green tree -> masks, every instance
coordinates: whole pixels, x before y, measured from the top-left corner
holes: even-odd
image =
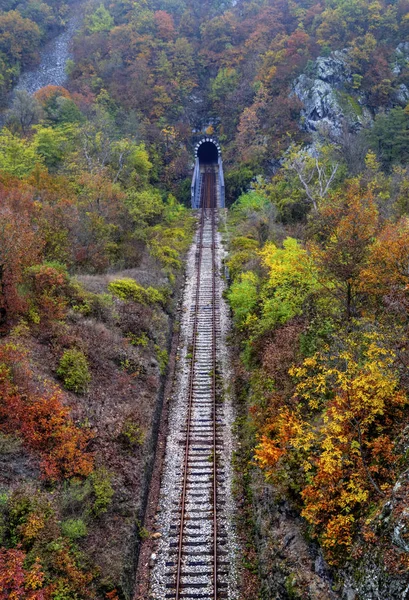
[[[379,114],[376,118],[373,126],[368,135],[370,144],[386,168],[390,168],[393,163],[406,163],[409,159],[409,113],[399,107],[392,110],[388,113]]]
[[[85,20],[85,25],[87,29],[90,33],[98,33],[107,31],[111,30],[114,24],[114,21],[110,13],[103,4],[99,4],[101,5],[95,10],[95,12],[87,16]]]
[[[36,144],[29,140],[21,139],[17,136],[12,134],[6,127],[0,133],[0,172],[6,173],[21,178],[30,174],[34,169],[37,164],[42,162],[42,158],[36,154]]]
[[[37,155],[40,156],[49,170],[55,170],[61,163],[69,151],[73,149],[74,145],[75,129],[71,126],[57,128],[45,127],[40,125],[35,127],[36,132],[33,138],[33,142],[35,146]]]

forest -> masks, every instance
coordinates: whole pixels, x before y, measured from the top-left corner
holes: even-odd
[[[3,0],[0,7],[0,390],[0,600],[132,599],[135,572],[134,549],[147,533],[141,525],[146,469],[153,451],[155,413],[165,383],[172,335],[177,323],[185,257],[193,237],[195,219],[189,210],[194,145],[201,134],[216,135],[222,147],[226,183],[227,225],[221,232],[228,252],[225,264],[233,326],[230,340],[237,391],[237,469],[238,527],[244,545],[241,599],[329,599],[316,582],[322,580],[336,599],[400,599],[409,584],[409,346],[409,0],[83,0]],[[48,85],[33,94],[13,90],[21,73],[39,64],[41,47],[65,28],[71,10],[84,11],[82,25],[74,39],[66,86]]]

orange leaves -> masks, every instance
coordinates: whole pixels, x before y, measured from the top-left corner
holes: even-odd
[[[349,185],[347,189],[335,194],[320,208],[315,226],[322,240],[320,244],[310,242],[308,249],[316,265],[320,267],[321,275],[333,295],[340,299],[348,318],[357,317],[373,308],[375,300],[375,308],[388,296],[388,304],[404,301],[406,307],[409,286],[409,247],[407,243],[409,232],[409,222],[406,217],[395,223],[390,221],[381,226],[377,208],[371,191],[362,189],[355,179]]]
[[[58,388],[50,386],[47,394],[32,393],[22,394],[12,383],[10,367],[12,358],[22,360],[22,355],[15,346],[7,345],[0,348],[0,429],[7,433],[18,433],[23,438],[25,445],[39,456],[43,477],[49,480],[55,480],[77,476],[86,476],[90,474],[93,468],[93,456],[86,450],[91,436],[88,432],[76,426],[69,416],[70,411],[68,407],[63,405],[63,394]],[[32,527],[37,527],[33,522]]]
[[[262,435],[260,439],[259,443],[255,450],[255,457],[259,464],[259,466],[265,469],[274,469],[277,464],[278,460],[285,454],[285,450],[279,447],[278,442],[272,440],[265,435]]]
[[[310,448],[312,438],[307,425],[302,419],[298,410],[285,407],[278,412],[274,418],[270,420],[264,428],[258,444],[255,450],[255,458],[261,468],[263,468],[268,476],[274,477],[274,472],[280,468],[280,459],[285,459],[290,460],[290,457],[296,458],[308,471],[309,467],[305,462],[305,458]]]
[[[7,550],[0,547],[0,600],[45,600],[50,597],[47,591],[43,586],[44,582],[44,574],[38,558],[29,569],[24,568],[24,563],[26,556],[24,552],[19,548]]]
[[[75,425],[69,417],[69,408],[62,405],[62,394],[58,389],[54,389],[50,396],[33,398],[20,407],[21,433],[29,446],[41,456],[41,466],[44,478],[53,480],[75,476],[86,476],[91,473],[93,466],[92,456],[86,452],[87,445],[90,438],[89,434]]]
[[[365,293],[379,297],[390,293],[395,294],[407,294],[409,290],[409,247],[408,243],[409,233],[409,222],[408,218],[403,218],[397,223],[387,223],[381,231],[370,250],[368,261],[368,265],[361,271],[360,278],[360,289]]]
[[[70,99],[72,95],[64,87],[55,85],[48,85],[35,92],[34,96],[43,106],[47,104],[51,101],[58,97],[62,97]]]

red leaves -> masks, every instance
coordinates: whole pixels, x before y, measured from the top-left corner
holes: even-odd
[[[43,589],[44,575],[39,559],[28,569],[24,567],[24,563],[26,555],[20,548],[8,549],[0,548],[0,600],[46,600],[49,596],[47,589]]]
[[[175,30],[173,18],[168,12],[161,10],[157,10],[154,14],[155,23],[159,37],[166,41],[173,39],[175,35]]]
[[[37,208],[30,193],[15,187],[8,189],[0,183],[0,328],[21,311],[24,305],[23,300],[18,290],[18,286],[21,282],[24,268],[34,264],[38,259],[42,245],[36,234],[34,222]]]
[[[52,481],[75,476],[86,476],[90,474],[93,468],[93,456],[86,449],[91,436],[88,432],[76,426],[69,416],[70,411],[68,407],[63,405],[63,394],[58,388],[50,386],[48,394],[31,393],[23,394],[12,384],[10,369],[11,361],[22,358],[17,349],[8,345],[0,348],[0,430],[7,433],[17,433],[22,437],[26,446],[40,457],[43,478]]]

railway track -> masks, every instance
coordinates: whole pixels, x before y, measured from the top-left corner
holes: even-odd
[[[217,600],[232,598],[230,579],[231,555],[229,551],[229,518],[227,511],[229,493],[225,446],[225,407],[221,397],[220,367],[221,334],[220,307],[221,293],[217,254],[217,214],[214,171],[203,174],[200,220],[196,246],[194,276],[192,281],[186,336],[187,347],[184,359],[184,374],[181,378],[179,394],[180,404],[170,445],[168,463],[173,463],[162,491],[168,514],[164,516],[163,541],[159,559],[153,574],[155,593],[150,597],[178,600],[186,599]]]

